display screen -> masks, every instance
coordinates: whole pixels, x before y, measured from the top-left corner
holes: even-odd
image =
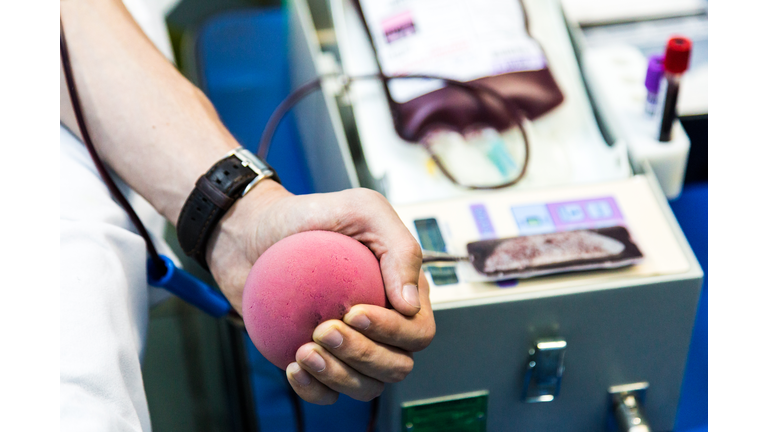
[[[440,252],[446,252],[446,246],[442,235],[436,220],[435,218],[423,219],[414,221],[421,246],[424,250]]]
[[[421,219],[414,221],[421,248],[428,251],[447,252],[446,245],[438,224],[435,218]],[[431,275],[433,282],[436,286],[455,284],[459,282],[454,266],[429,266],[425,269]]]

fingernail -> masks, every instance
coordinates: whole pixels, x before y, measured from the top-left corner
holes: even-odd
[[[290,375],[298,384],[302,386],[306,386],[311,383],[311,379],[308,373],[301,368],[296,362],[289,364],[287,370]]]
[[[343,344],[343,338],[341,334],[337,329],[333,327],[327,331],[319,338],[322,343],[332,348],[337,348]]]
[[[326,368],[326,364],[324,359],[315,351],[311,350],[309,354],[302,360],[302,363],[306,364],[309,368],[316,372],[322,372]]]
[[[349,324],[354,327],[360,330],[366,330],[370,327],[371,323],[370,319],[363,313],[354,316],[349,320]]]
[[[408,284],[403,286],[402,295],[404,300],[413,307],[420,308],[420,303],[417,286],[412,284]]]

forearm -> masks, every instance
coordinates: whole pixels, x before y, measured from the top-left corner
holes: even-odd
[[[90,134],[101,157],[117,174],[172,222],[176,222],[182,206],[198,177],[226,153],[239,145],[222,124],[209,101],[198,89],[184,78],[152,44],[133,20],[120,0],[61,0],[61,15],[78,92]],[[61,85],[61,121],[72,131],[78,131],[62,72]]]
[[[420,273],[422,250],[383,195],[364,189],[350,190],[330,194],[292,195],[273,180],[265,180],[236,202],[217,225],[208,244],[207,261],[214,278],[235,309],[242,313],[242,294],[248,274],[259,256],[281,239],[296,233],[315,230],[334,231],[352,237],[366,245],[378,259],[388,300],[394,309],[357,306],[353,315],[332,324],[345,340],[342,345],[321,345],[329,341],[320,336],[307,348],[322,353],[322,361],[331,367],[313,368],[303,353],[289,374],[292,386],[304,399],[317,403],[330,403],[342,392],[366,400],[382,391],[384,381],[391,382],[402,379],[413,366],[410,351],[425,348],[435,333],[426,280]],[[176,222],[181,209],[196,180],[227,152],[239,145],[220,122],[209,101],[158,52],[132,19],[120,0],[61,0],[61,14],[79,94],[89,131],[102,158],[135,190],[172,222]],[[72,132],[78,132],[63,79],[61,89],[61,120]]]

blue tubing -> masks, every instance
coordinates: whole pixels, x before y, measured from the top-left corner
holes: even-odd
[[[160,255],[167,268],[167,272],[161,278],[156,278],[152,277],[154,265],[150,258],[147,262],[147,276],[149,285],[165,289],[174,294],[180,298],[214,317],[223,317],[230,311],[231,306],[227,300],[222,294],[184,270],[175,266],[173,261],[166,256]]]

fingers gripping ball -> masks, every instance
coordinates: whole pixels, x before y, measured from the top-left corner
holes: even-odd
[[[243,316],[247,331],[256,348],[272,363],[284,370],[295,358],[295,353],[301,345],[312,341],[312,334],[317,325],[330,319],[341,319],[355,304],[368,304],[385,307],[386,297],[378,260],[368,248],[356,240],[341,234],[325,231],[311,231],[291,235],[276,243],[260,256],[248,275],[243,294]]]

